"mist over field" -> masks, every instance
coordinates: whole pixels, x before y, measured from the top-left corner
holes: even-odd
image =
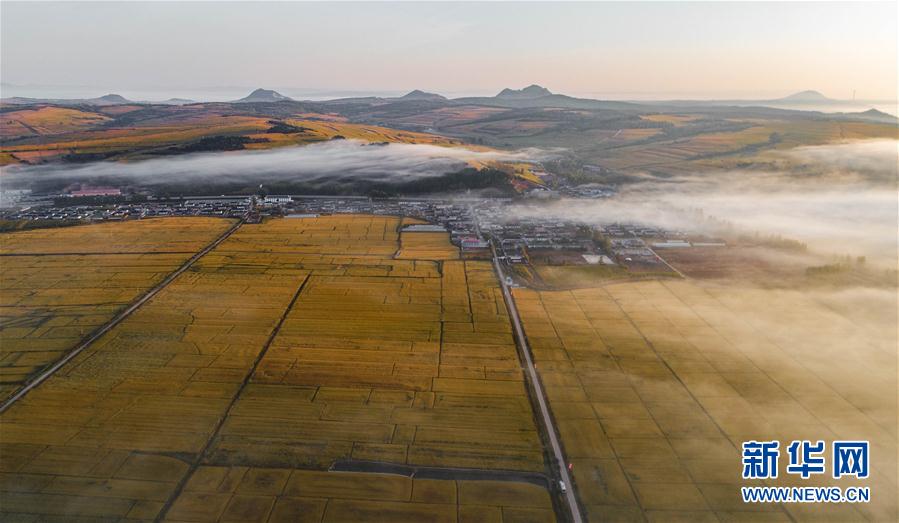
[[[719,234],[732,225],[736,232],[783,236],[805,242],[814,249],[825,253],[863,255],[884,261],[896,258],[896,193],[886,189],[868,189],[847,193],[832,189],[806,190],[795,187],[783,187],[775,190],[734,192],[726,191],[673,191],[667,186],[628,189],[612,199],[599,201],[565,200],[542,206],[522,206],[516,208],[516,216],[537,216],[550,214],[562,219],[573,219],[596,224],[619,222],[630,222],[666,228]]]
[[[865,140],[855,142],[799,147],[781,153],[784,157],[800,163],[805,167],[813,169],[818,173],[831,177],[835,183],[847,183],[856,181],[859,176],[864,176],[865,180],[885,185],[895,189],[899,172],[899,140]]]
[[[527,205],[516,208],[516,216],[554,215],[562,219],[576,219],[591,223],[633,222],[654,226],[719,234],[723,231],[777,235],[802,241],[820,253],[862,255],[881,262],[895,262],[897,254],[896,218],[899,207],[896,190],[897,162],[897,141],[887,140],[798,148],[782,154],[801,164],[802,169],[815,171],[815,178],[795,176],[792,170],[770,172],[735,171],[659,180],[655,179],[623,187],[615,197],[607,200],[567,200],[539,206]]]
[[[395,2],[129,2],[0,0],[0,465],[0,521],[280,521],[284,520],[429,522],[484,518],[509,521],[899,521],[899,2],[889,2]]]
[[[333,140],[317,144],[260,151],[198,153],[130,162],[97,162],[81,165],[55,165],[11,166],[3,169],[4,183],[17,187],[27,187],[35,184],[104,183],[121,185],[130,184],[148,187],[177,185],[182,186],[205,184],[226,185],[256,185],[262,183],[300,183],[306,186],[351,186],[359,181],[381,184],[397,184],[439,176],[465,168],[472,161],[520,160],[534,156],[533,151],[503,153],[475,151],[469,149],[444,147],[422,144],[369,144],[354,140]]]

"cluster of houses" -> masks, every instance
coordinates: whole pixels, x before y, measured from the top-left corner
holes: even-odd
[[[251,208],[251,199],[246,197],[222,199],[187,199],[175,201],[149,201],[145,202],[109,205],[75,205],[62,207],[41,205],[27,207],[2,213],[3,218],[14,220],[66,220],[111,221],[157,217],[182,216],[246,217]]]
[[[7,219],[110,220],[170,216],[208,216],[241,217],[255,222],[267,216],[304,217],[332,214],[367,214],[417,217],[428,223],[407,225],[405,230],[448,232],[452,242],[467,252],[489,249],[491,239],[505,259],[513,263],[526,263],[530,252],[557,252],[567,259],[582,259],[581,263],[596,264],[663,264],[655,250],[701,247],[724,246],[723,240],[703,237],[691,240],[686,233],[637,224],[619,223],[606,224],[600,227],[578,222],[537,215],[520,216],[512,211],[512,202],[508,199],[377,198],[346,196],[270,195],[264,197],[250,196],[224,196],[188,197],[175,200],[153,200],[137,203],[94,205],[37,205],[0,212]],[[117,188],[79,188],[90,193],[82,196],[116,196],[121,194]]]

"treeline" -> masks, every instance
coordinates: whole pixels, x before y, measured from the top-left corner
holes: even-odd
[[[806,243],[793,239],[782,237],[778,235],[761,235],[757,232],[753,235],[740,235],[738,239],[741,243],[747,243],[785,251],[798,252],[805,252],[809,249]]]
[[[288,134],[295,134],[304,132],[310,130],[307,128],[293,125],[277,120],[269,120],[270,127],[266,131],[267,133]]]
[[[95,152],[76,152],[74,151],[62,156],[61,158],[63,162],[76,163],[82,163],[97,162],[111,159],[122,153],[119,151]]]
[[[214,152],[243,150],[246,144],[253,143],[263,143],[269,141],[264,138],[249,138],[245,136],[228,136],[220,135],[205,137],[188,144],[170,147],[151,153],[154,154],[166,155],[202,152]]]
[[[496,169],[483,169],[467,168],[460,171],[445,174],[437,177],[421,178],[408,182],[391,186],[377,187],[373,188],[369,191],[382,191],[389,195],[417,194],[455,192],[461,192],[471,190],[496,189],[507,195],[511,195],[515,193],[507,174]]]
[[[169,197],[216,194],[259,194],[259,182],[262,182],[264,194],[303,194],[329,196],[360,196],[383,197],[476,191],[487,191],[496,196],[514,196],[516,193],[506,173],[492,168],[479,169],[466,168],[459,171],[402,182],[382,182],[365,179],[337,180],[322,182],[282,181],[256,181],[251,185],[246,182],[238,183],[194,182],[189,185],[170,183],[156,187],[154,192],[161,197]]]

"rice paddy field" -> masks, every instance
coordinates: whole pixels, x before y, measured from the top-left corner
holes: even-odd
[[[233,223],[226,220],[203,218],[187,218],[178,221],[159,219],[16,232],[0,235],[3,251],[0,257],[0,399],[4,399],[37,373],[63,356],[85,338],[221,234]]]
[[[441,232],[402,232],[400,235],[400,250],[395,257],[403,259],[448,260],[460,259],[458,248],[449,242],[449,233]]]
[[[454,522],[459,521],[540,521],[552,504],[545,490],[532,484],[474,480],[445,480],[419,479],[387,474],[335,473],[306,470],[236,467],[202,467],[195,472],[171,511],[171,520],[202,521],[219,519],[223,521],[324,522],[371,521],[379,522],[410,521]]]
[[[0,521],[496,521],[556,521],[557,504],[547,486],[548,465],[499,284],[489,262],[462,260],[445,233],[402,231],[418,220],[384,216],[340,215],[246,223],[45,381],[0,415]],[[540,291],[518,288],[513,293],[583,509],[590,521],[880,521],[896,519],[896,469],[881,464],[896,463],[896,335],[890,314],[852,305],[877,302],[873,297],[752,288],[700,280],[609,281],[591,288]],[[3,235],[3,359],[8,391],[82,340],[82,326],[94,328],[227,230],[233,221],[180,217],[28,231]],[[831,480],[829,474],[801,480],[785,473],[769,484],[784,486],[871,486],[871,504],[743,504],[739,487],[756,484],[741,478],[740,444],[750,439],[869,439],[872,443],[872,478]]]
[[[543,477],[546,465],[500,289],[489,263],[435,258],[427,253],[448,253],[453,246],[428,237],[421,258],[397,259],[403,245],[400,218],[344,215],[304,219],[273,219],[260,224],[245,224],[150,300],[0,416],[3,520],[329,521],[555,521],[554,505],[546,488],[527,478]],[[489,479],[439,474],[459,467],[493,474]],[[414,475],[377,472],[384,464],[419,471]],[[355,464],[368,464],[374,470],[351,470]]]
[[[682,281],[613,282],[598,288],[542,292],[516,288],[515,298],[573,473],[577,491],[591,521],[895,521],[897,517],[896,478],[896,337],[894,317],[853,306],[848,293],[826,296],[789,290],[762,290]],[[871,504],[744,504],[739,489],[754,484],[741,478],[741,446],[743,441],[780,439],[784,448],[792,440],[871,440],[872,471],[869,480],[831,479],[830,472],[803,480],[784,471],[783,453],[780,477],[767,484],[781,486],[871,486]]]

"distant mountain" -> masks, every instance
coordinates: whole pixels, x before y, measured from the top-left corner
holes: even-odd
[[[873,108],[865,111],[852,113],[853,112],[843,113],[833,113],[833,117],[839,117],[844,119],[859,120],[882,123],[895,124],[899,123],[899,118],[890,114],[881,111]]]
[[[476,97],[458,98],[450,101],[456,104],[472,104],[511,108],[542,108],[591,109],[614,110],[631,110],[640,106],[626,102],[608,101],[579,98],[553,93],[540,85],[531,85],[520,90],[516,90],[508,88],[504,89],[494,97]]]
[[[44,103],[49,103],[49,101],[47,100],[33,98],[21,97],[11,97],[0,99],[3,104],[18,105],[24,105]]]
[[[448,99],[441,95],[435,93],[431,93],[415,89],[403,96],[398,98],[400,100],[414,100],[437,101],[443,101]]]
[[[818,103],[835,101],[814,90],[806,90],[775,100],[780,102],[799,103]]]
[[[863,108],[863,102],[840,100],[830,98],[815,90],[805,90],[781,98],[771,99],[719,99],[697,100],[663,100],[652,102],[637,102],[641,103],[651,103],[664,106],[691,107],[720,107],[724,106],[737,107],[764,107],[796,111],[826,111],[825,108],[858,105]],[[860,114],[858,113],[845,113],[849,114]]]
[[[273,90],[263,89],[260,88],[255,90],[247,96],[238,100],[234,101],[234,103],[246,103],[269,102],[292,101],[292,99]]]
[[[157,103],[168,105],[184,105],[188,104],[197,103],[196,101],[190,99],[178,98],[171,98]]]
[[[891,118],[895,119],[896,117],[882,111],[872,108],[866,111],[858,113],[860,116],[873,117],[882,117]]]
[[[506,98],[527,99],[538,98],[546,96],[551,96],[553,93],[547,89],[535,84],[519,90],[515,90],[508,88],[503,89],[500,93],[496,95],[496,98]]]
[[[116,94],[108,94],[97,98],[91,99],[86,100],[86,102],[92,102],[98,105],[105,105],[124,104],[131,103],[129,100],[120,95]]]
[[[1,102],[16,105],[48,104],[65,105],[93,105],[97,106],[118,105],[135,103],[117,94],[108,94],[100,97],[87,99],[49,99],[20,97],[4,98]]]

